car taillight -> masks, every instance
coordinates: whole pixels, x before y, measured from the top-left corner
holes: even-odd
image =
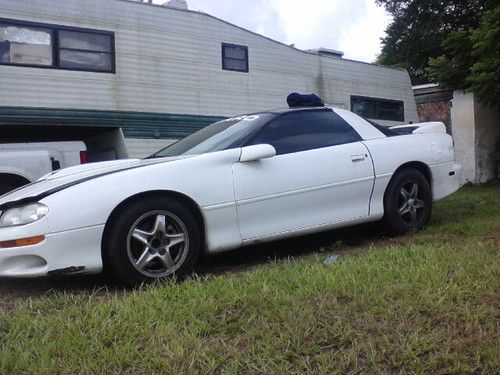
[[[81,164],[85,164],[88,163],[88,155],[86,151],[80,151],[80,162]]]

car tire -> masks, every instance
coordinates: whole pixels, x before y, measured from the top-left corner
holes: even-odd
[[[192,212],[182,204],[170,198],[157,197],[138,200],[126,205],[113,215],[109,224],[105,231],[103,245],[103,254],[104,272],[122,285],[131,286],[167,279],[182,279],[191,272],[199,256],[201,248],[201,238],[199,225]]]
[[[384,220],[391,234],[400,235],[416,232],[422,230],[429,220],[432,212],[432,192],[429,183],[423,174],[419,171],[413,168],[409,168],[401,171],[394,175],[387,188],[384,197]]]

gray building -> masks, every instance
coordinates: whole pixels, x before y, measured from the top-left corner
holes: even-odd
[[[201,12],[123,0],[0,0],[0,140],[41,138],[76,138],[85,140],[89,144],[102,139],[117,139],[124,133],[126,143],[114,157],[143,156],[179,137],[183,137],[221,118],[238,114],[283,107],[287,94],[294,91],[319,94],[327,104],[349,109],[385,124],[402,124],[418,120],[410,79],[406,71],[344,59],[340,52],[320,48],[315,50],[303,51],[260,35]],[[107,150],[101,145],[100,151],[105,155]]]

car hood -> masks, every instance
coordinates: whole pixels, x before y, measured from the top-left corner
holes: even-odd
[[[68,177],[75,178],[79,178],[108,172],[117,171],[138,165],[147,165],[146,160],[134,159],[126,159],[124,160],[117,160],[91,163],[74,166],[52,172],[40,178],[38,181],[59,179]]]
[[[41,178],[37,181],[10,192],[0,197],[0,210],[12,205],[20,204],[24,202],[42,198],[55,192],[65,188],[84,181],[113,173],[118,173],[129,169],[146,167],[150,165],[169,162],[177,160],[189,158],[194,156],[180,156],[176,157],[147,159],[130,159],[109,161],[92,163],[71,167],[49,173]]]

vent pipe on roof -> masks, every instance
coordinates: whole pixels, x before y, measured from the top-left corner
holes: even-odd
[[[339,58],[343,58],[341,57],[345,54],[341,51],[330,49],[324,48],[320,47],[322,48],[306,50],[306,52],[308,52],[320,55],[321,56],[325,56]]]
[[[188,10],[188,5],[186,0],[169,0],[162,5],[165,7],[167,7],[179,9]]]

